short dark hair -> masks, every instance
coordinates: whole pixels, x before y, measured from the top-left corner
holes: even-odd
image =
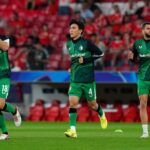
[[[143,28],[141,29],[145,28],[146,25],[150,25],[150,22],[144,22],[141,27]]]
[[[80,29],[84,30],[85,26],[83,21],[74,19],[72,19],[69,24],[71,26],[73,24],[74,24],[78,25],[79,29]]]

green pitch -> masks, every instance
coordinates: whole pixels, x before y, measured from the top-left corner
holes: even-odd
[[[63,133],[68,127],[67,123],[57,122],[58,123],[43,122],[39,122],[35,123],[23,122],[22,127],[19,128],[15,128],[12,122],[7,122],[11,138],[9,140],[5,141],[0,141],[0,150],[149,150],[150,148],[150,138],[146,139],[141,139],[139,138],[141,134],[141,125],[139,124],[112,123],[110,123],[108,129],[104,130],[100,129],[99,123],[78,123],[78,137],[79,138],[75,139],[66,138]],[[115,132],[116,129],[118,132]],[[120,132],[121,130],[124,132]]]

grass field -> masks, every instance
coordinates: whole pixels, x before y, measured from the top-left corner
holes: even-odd
[[[45,122],[23,122],[22,127],[18,128],[14,128],[13,122],[7,122],[9,130],[11,137],[9,140],[4,141],[0,141],[0,150],[56,150],[146,150],[150,149],[150,138],[146,139],[140,139],[141,132],[141,128],[140,124],[136,124],[114,123],[110,123],[108,129],[106,130],[102,130],[99,125],[98,123],[78,123],[78,137],[79,138],[75,139],[66,138],[63,133],[68,127],[68,124],[66,123],[59,122],[55,123]],[[122,133],[118,132],[115,132],[116,129],[122,129],[123,131]]]

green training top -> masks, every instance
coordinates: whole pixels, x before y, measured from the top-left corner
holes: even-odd
[[[139,58],[139,62],[138,77],[139,79],[147,81],[150,81],[150,40],[141,39],[136,41],[135,42],[133,46],[134,59],[138,58],[137,57]]]
[[[10,71],[11,73],[10,68],[8,56],[8,51],[4,51],[0,49],[0,80],[2,78],[6,78],[4,77],[9,78],[10,76]],[[1,41],[2,40],[5,40],[6,39],[5,36],[0,36]]]
[[[71,57],[71,82],[80,83],[90,83],[94,81],[95,81],[94,76],[94,59],[95,59],[99,58],[102,54],[102,51],[88,40],[81,37],[76,40],[68,40],[67,44],[67,48]],[[83,56],[84,60],[83,64],[80,64],[79,61],[79,57]]]

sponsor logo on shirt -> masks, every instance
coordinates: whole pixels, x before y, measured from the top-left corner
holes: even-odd
[[[148,54],[139,54],[140,57],[150,57],[150,53]]]
[[[140,50],[142,47],[143,46],[139,46]]]
[[[81,53],[83,54],[75,54],[71,55],[72,59],[74,57],[81,57],[85,56],[85,53]]]
[[[83,50],[83,46],[81,45],[79,48],[80,52],[81,51]]]

